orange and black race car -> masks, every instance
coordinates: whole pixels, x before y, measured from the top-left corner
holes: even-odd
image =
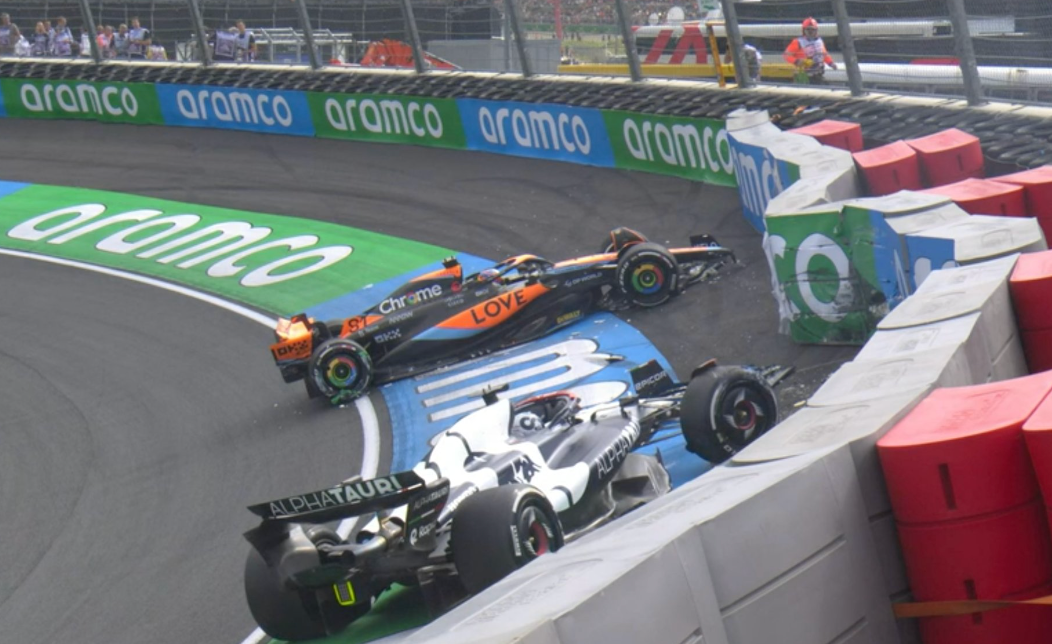
[[[286,383],[304,379],[310,397],[323,396],[338,405],[360,396],[372,383],[381,384],[534,339],[573,323],[596,309],[612,310],[628,306],[651,307],[665,303],[688,285],[710,276],[735,255],[708,235],[693,236],[686,248],[667,248],[649,241],[637,231],[618,227],[604,240],[599,254],[554,263],[533,255],[514,256],[478,273],[464,277],[459,263],[453,258],[445,261],[442,269],[412,279],[367,311],[341,321],[324,323],[302,314],[279,320],[271,352]]]

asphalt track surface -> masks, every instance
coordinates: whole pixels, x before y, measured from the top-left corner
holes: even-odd
[[[354,408],[335,410],[307,401],[301,388],[282,384],[264,347],[271,333],[256,322],[168,291],[63,266],[0,255],[0,509],[4,516],[0,536],[0,640],[22,644],[68,641],[118,643],[239,642],[255,628],[244,602],[241,573],[247,546],[239,534],[253,524],[245,504],[333,483],[356,472],[361,464],[362,430]],[[659,309],[621,313],[656,344],[682,377],[702,360],[795,365],[798,374],[779,389],[784,409],[803,399],[856,348],[800,346],[775,333],[777,318],[759,235],[744,222],[734,190],[652,175],[463,152],[202,130],[75,123],[0,120],[0,179],[110,190],[183,201],[332,221],[494,258],[530,251],[555,260],[595,251],[610,227],[629,224],[661,243],[684,244],[691,233],[709,232],[737,252],[742,262]],[[387,431],[381,445],[381,471],[390,461]],[[385,431],[382,398],[373,395]]]

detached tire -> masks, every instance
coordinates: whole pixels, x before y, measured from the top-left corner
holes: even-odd
[[[652,243],[640,243],[629,247],[619,259],[616,270],[616,287],[623,298],[633,305],[641,307],[654,307],[665,303],[678,292],[679,267],[676,258],[662,246]]]
[[[734,366],[717,366],[706,370],[694,377],[688,385],[681,406],[681,423],[688,450],[715,464],[725,461],[774,426],[778,419],[777,399],[772,389],[761,376],[749,370]]]
[[[332,338],[322,343],[313,354],[308,366],[307,378],[312,382],[308,384],[308,394],[314,388],[319,394],[327,397],[335,404],[349,401],[361,395],[370,385],[372,374],[372,361],[367,351],[356,342],[343,338]]]
[[[328,634],[313,596],[315,592],[288,588],[282,584],[277,571],[269,567],[257,551],[252,548],[246,561],[244,580],[246,597],[252,616],[263,631],[272,638],[293,641],[319,638]],[[312,601],[316,606],[307,608]]]
[[[564,540],[561,525],[549,501],[538,489],[528,485],[505,485],[500,487],[483,490],[468,497],[458,507],[452,520],[451,537],[454,562],[463,585],[469,593],[478,593],[539,556],[561,548]]]

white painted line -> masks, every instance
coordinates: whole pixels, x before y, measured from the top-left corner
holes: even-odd
[[[186,296],[222,308],[273,329],[277,323],[275,319],[248,308],[209,294],[161,280],[119,270],[76,261],[19,251],[0,248],[0,254],[56,264],[90,271],[160,288]],[[361,469],[361,476],[366,479],[375,477],[378,471],[380,455],[380,429],[375,409],[367,395],[355,400],[355,405],[361,418],[363,430],[363,459]],[[267,637],[258,627],[240,644],[257,644]],[[353,525],[354,520],[345,520],[338,526],[338,534],[345,539]]]

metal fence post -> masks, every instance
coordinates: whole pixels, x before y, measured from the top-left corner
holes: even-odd
[[[851,31],[850,21],[845,0],[832,0],[838,31],[838,41],[842,52],[850,90],[852,96],[860,96],[864,94],[862,82],[862,77],[854,41]]]
[[[88,30],[89,44],[92,58],[96,64],[101,63],[102,58],[96,37],[96,26],[87,0],[79,0],[82,16],[85,24]]]
[[[982,105],[985,101],[983,97],[981,81],[979,76],[977,63],[970,34],[964,0],[948,0],[947,4],[954,33],[955,47],[960,63],[967,100],[970,106]]]
[[[426,69],[423,53],[423,47],[422,43],[410,0],[401,0],[402,6],[407,28],[410,36],[410,42],[414,58],[414,68],[417,73],[424,73]]]
[[[627,59],[631,78],[634,82],[640,82],[643,78],[638,53],[635,47],[633,35],[630,28],[624,0],[615,0],[617,16],[623,40],[626,50]]]
[[[190,9],[194,30],[197,38],[199,53],[202,65],[207,66],[211,64],[211,53],[208,46],[207,35],[199,5],[197,0],[188,0],[188,4]]]
[[[753,87],[754,83],[748,73],[748,64],[744,55],[744,42],[741,34],[733,0],[721,0],[728,46],[730,48],[735,70],[735,76],[736,82],[740,88],[748,88]],[[719,57],[719,51],[713,51],[713,56]]]
[[[521,72],[524,77],[530,77],[532,74],[530,62],[527,53],[526,41],[523,37],[516,5],[514,0],[505,0],[506,10],[509,20],[511,29],[515,42],[520,61]]]
[[[308,50],[309,61],[312,69],[316,70],[321,67],[316,46],[314,41],[312,28],[310,22],[309,14],[304,0],[297,0],[297,6],[301,25]]]

